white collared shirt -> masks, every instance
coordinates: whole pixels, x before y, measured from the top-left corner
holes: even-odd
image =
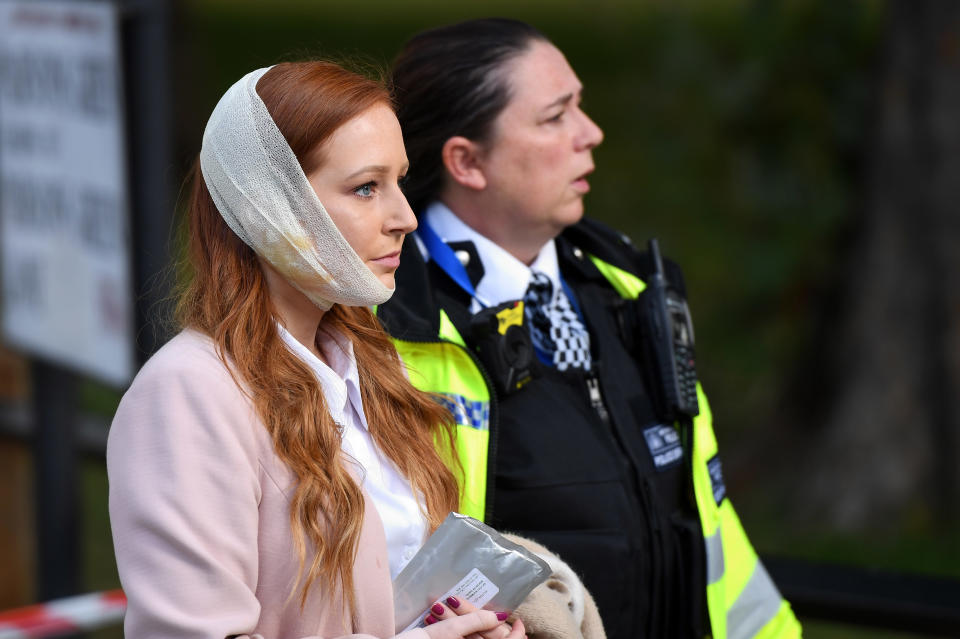
[[[355,463],[364,488],[372,500],[382,520],[386,537],[391,578],[395,577],[423,544],[428,527],[420,507],[420,500],[415,498],[409,480],[403,476],[393,462],[378,449],[369,432],[361,397],[358,374],[352,341],[334,332],[318,331],[318,344],[329,365],[320,360],[282,326],[278,325],[279,334],[288,348],[313,370],[321,386],[328,409],[335,422],[342,427],[341,447],[346,456]]]
[[[424,212],[424,220],[444,242],[454,242],[469,241],[473,243],[482,262],[485,273],[475,288],[476,295],[471,304],[471,313],[475,313],[483,307],[494,306],[504,301],[522,299],[527,289],[533,271],[542,272],[550,279],[555,296],[561,289],[559,266],[555,242],[551,239],[541,249],[537,257],[529,267],[501,247],[466,224],[441,202],[433,202]],[[426,254],[421,243],[421,250]]]

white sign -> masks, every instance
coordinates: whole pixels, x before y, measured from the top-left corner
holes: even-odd
[[[29,352],[122,386],[129,381],[133,371],[132,311],[121,64],[116,8],[110,3],[67,1],[0,1],[0,268],[2,272],[2,323],[5,340]]]

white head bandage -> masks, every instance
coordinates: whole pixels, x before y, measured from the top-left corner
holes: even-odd
[[[335,303],[354,306],[367,306],[386,302],[393,293],[368,268],[339,231],[312,188],[299,162],[256,91],[257,81],[270,69],[264,68],[249,73],[231,87],[217,104],[205,128],[200,156],[201,169],[205,183],[219,212],[235,234],[321,309],[327,310]]]

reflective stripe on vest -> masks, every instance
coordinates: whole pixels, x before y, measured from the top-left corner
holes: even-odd
[[[708,585],[720,581],[724,574],[723,552],[721,532],[718,528],[714,534],[705,538],[707,562],[706,573],[706,580]]]
[[[717,455],[717,444],[712,426],[712,416],[706,397],[698,384],[699,415],[694,419],[692,462],[694,491],[703,533],[706,554],[707,600],[713,639],[791,639],[800,637],[800,626],[787,603],[781,596],[752,548],[729,499],[721,496],[719,505],[714,498],[714,489],[707,462]],[[639,277],[591,255],[590,259],[620,296],[626,299],[635,299],[645,288],[645,284]]]
[[[489,422],[490,396],[484,378],[463,346],[463,342],[445,313],[441,312],[441,338],[449,341],[427,342],[412,342],[396,339],[392,340],[407,369],[411,382],[416,388],[430,393],[453,414],[456,425],[455,447],[462,471],[462,475],[452,460],[445,460],[461,481],[460,513],[484,520],[486,502],[487,454],[489,446]]]
[[[727,612],[727,639],[749,639],[756,636],[779,612],[781,604],[779,593],[762,564],[757,560],[752,574],[747,583]]]

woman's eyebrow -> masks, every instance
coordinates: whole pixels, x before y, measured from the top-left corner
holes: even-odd
[[[367,165],[348,175],[345,179],[347,180],[351,180],[361,175],[367,174],[386,175],[392,171],[391,167],[386,165]],[[400,173],[405,174],[409,169],[409,162],[405,162],[400,168]]]
[[[348,175],[346,179],[349,180],[364,174],[370,173],[375,174],[385,174],[389,172],[389,167],[382,165],[368,165]]]
[[[573,99],[574,95],[573,93],[568,93],[558,98],[544,107],[544,111],[558,106],[564,106],[570,102]]]

